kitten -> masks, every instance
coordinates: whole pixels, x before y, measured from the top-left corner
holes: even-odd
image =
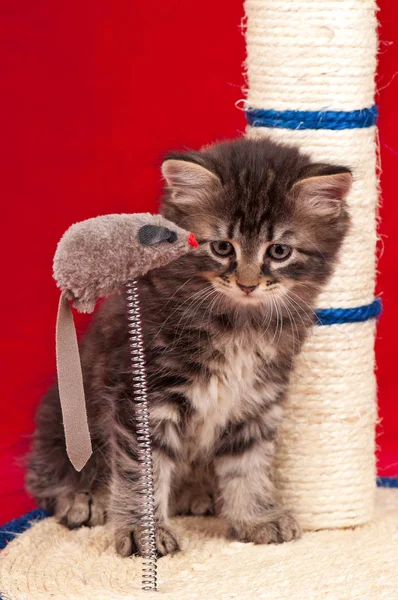
[[[228,523],[230,535],[241,541],[260,543],[284,542],[297,538],[301,531],[293,516],[279,505],[273,475],[275,444],[293,361],[314,321],[313,304],[332,271],[341,245],[350,223],[344,199],[351,185],[351,172],[345,167],[313,163],[297,149],[262,140],[240,139],[215,145],[198,152],[172,154],[163,162],[162,170],[167,186],[162,205],[162,215],[194,233],[200,247],[194,252],[140,279],[140,287],[151,412],[157,520],[157,547],[159,555],[175,552],[180,547],[167,519],[175,513],[212,514],[215,500],[220,514]],[[117,550],[122,557],[141,552],[138,530],[140,515],[138,488],[139,475],[124,299],[119,296],[104,301],[81,348],[90,427],[94,452],[81,474],[74,471],[66,456],[57,388],[50,390],[38,410],[33,450],[28,465],[27,486],[39,505],[53,512],[58,520],[70,528],[110,521],[114,525]]]

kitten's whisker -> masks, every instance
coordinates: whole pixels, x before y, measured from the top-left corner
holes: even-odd
[[[297,307],[297,303],[294,303],[294,300],[286,295],[285,298],[291,308],[294,312],[300,319],[302,324],[303,324],[304,328],[307,328],[308,326],[305,322],[300,311]],[[308,313],[304,313],[307,314],[308,317]]]
[[[271,296],[272,305],[275,307],[276,317],[276,328],[273,337],[271,341],[271,344],[273,344],[275,340],[279,327],[279,313],[278,309],[274,296]]]
[[[210,298],[214,295],[219,293],[213,288],[209,289],[203,290],[201,294],[198,294],[198,297],[194,299],[194,301],[190,303],[190,305],[184,310],[182,319],[189,311],[189,316],[191,317],[195,316],[199,308],[203,303],[205,301]],[[195,307],[195,311],[193,313],[191,312]]]
[[[277,309],[280,315],[280,321],[279,334],[277,344],[279,344],[282,335],[284,323],[283,314],[281,307],[279,306],[277,301],[276,300]]]
[[[210,322],[210,316],[217,304],[218,301],[219,303],[222,299],[222,295],[217,293],[217,297],[213,299],[211,303],[207,309],[205,311],[204,316],[198,329],[199,333],[199,346],[200,344],[200,335],[202,330],[201,327],[204,324],[206,316],[208,313],[208,317],[207,322]],[[206,327],[205,330],[208,340],[209,346],[212,346],[212,342],[210,338],[208,329]]]
[[[173,298],[175,297],[178,292],[194,279],[194,275],[187,280],[180,286],[178,287],[172,295],[167,301],[163,307],[163,309],[167,307]]]
[[[267,324],[266,328],[264,332],[260,337],[260,339],[264,338],[266,335],[271,324],[273,317],[273,304],[269,305],[268,305],[271,309],[270,311],[266,313],[266,316],[263,321],[261,327],[265,324],[265,323],[267,319]]]
[[[183,305],[191,300],[197,293],[196,291],[194,294],[192,294],[180,304],[177,304],[176,308],[172,311],[162,323],[150,341],[151,344],[160,333],[163,329],[167,323],[175,313],[179,311]]]
[[[216,301],[221,298],[221,294],[216,290],[213,290],[213,294],[209,294],[205,299],[206,301],[215,296],[208,306],[205,308],[201,324],[203,324],[207,314],[209,313],[209,318]],[[195,315],[197,314],[197,310],[194,314]]]
[[[200,343],[201,333],[204,329],[208,339],[209,346],[213,345],[212,344],[209,334],[208,328],[204,327],[205,321],[210,322],[211,318],[211,314],[217,302],[221,300],[221,296],[216,290],[216,296],[205,310],[201,321],[198,327],[198,344],[200,348]]]
[[[179,336],[175,335],[175,338],[172,346],[173,350],[180,340],[182,336],[182,331],[188,316],[192,322],[194,315],[195,317],[201,305],[209,298],[218,293],[214,288],[209,290],[206,288],[195,295],[197,296],[189,305],[183,312],[175,328],[175,333],[181,332]],[[194,312],[191,311],[195,308]]]
[[[301,304],[309,309],[310,312],[315,314],[315,312],[313,308],[298,295],[294,292],[292,290],[288,290],[287,295],[292,295],[297,298],[299,299],[300,303],[297,303],[299,306],[301,302]]]
[[[194,293],[188,296],[182,303],[177,305],[175,309],[172,311],[161,325],[154,335],[150,343],[154,341],[156,337],[158,337],[161,331],[162,331],[166,324],[171,318],[175,314],[183,308],[183,306],[189,302],[191,303],[190,305],[195,302],[197,296],[206,292],[209,291],[207,287]],[[173,344],[167,348],[167,351],[174,349],[175,345],[173,340]],[[185,313],[185,312],[183,311],[182,319]],[[152,363],[149,361],[148,365]]]
[[[264,335],[266,334],[268,330],[271,326],[271,324],[274,319],[274,307],[273,296],[271,293],[271,311],[269,314],[269,318],[267,323],[267,327],[264,333]]]
[[[297,337],[298,341],[299,339],[299,332],[298,334],[297,324],[295,323],[294,318],[289,309],[288,304],[287,306],[282,298],[281,301],[286,310],[292,329],[291,328],[292,334],[292,350],[291,367],[293,367],[293,365],[295,354],[295,331],[296,329]]]
[[[263,330],[266,322],[268,328],[270,321],[270,312],[267,312],[265,316],[260,325],[260,329]],[[267,330],[266,328],[265,333]]]
[[[313,317],[316,317],[316,312],[304,301],[296,294],[293,292],[288,292],[285,296],[285,298],[289,298],[290,304],[294,303],[294,304],[297,308],[297,312],[300,313],[302,312],[313,321]],[[289,295],[292,294],[297,298],[298,298],[300,302],[297,302],[294,298]],[[303,324],[307,327],[309,325],[306,325],[302,319]],[[307,307],[308,311],[306,309]]]
[[[308,325],[304,320],[301,313],[297,308],[292,302],[292,298],[285,297],[285,299],[293,313],[298,316],[305,330],[308,329]],[[296,321],[295,320],[297,333],[298,338],[300,338]]]
[[[310,306],[296,294],[292,292],[288,292],[285,296],[285,298],[289,298],[290,302],[294,303],[298,308],[299,311],[307,316],[311,316],[311,318],[316,314],[312,307]],[[294,299],[298,297],[298,301]],[[294,296],[295,298],[292,297]]]

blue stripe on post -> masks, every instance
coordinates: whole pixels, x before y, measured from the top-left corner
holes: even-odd
[[[398,478],[396,477],[377,477],[377,485],[378,487],[391,488],[398,488]]]
[[[246,110],[246,117],[249,125],[253,127],[281,128],[295,130],[313,129],[338,130],[362,128],[370,127],[376,124],[378,115],[377,107],[374,105],[373,107],[350,111],[307,111],[287,110],[283,111],[259,109],[250,109]]]
[[[317,325],[328,325],[361,322],[376,318],[382,313],[382,303],[380,298],[376,298],[371,304],[353,308],[319,309],[316,311],[317,321]]]

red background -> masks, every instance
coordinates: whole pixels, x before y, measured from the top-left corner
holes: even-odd
[[[240,135],[246,126],[242,112],[235,108],[235,102],[242,98],[242,63],[246,54],[240,24],[243,13],[243,0],[202,0],[198,3],[163,0],[136,2],[129,0],[40,0],[0,0],[0,37],[2,146],[1,167],[2,229],[0,238],[2,262],[2,390],[0,412],[0,522],[18,515],[34,505],[23,491],[23,471],[17,460],[26,449],[33,426],[34,407],[54,376],[54,324],[58,295],[51,277],[51,261],[57,241],[70,223],[103,213],[155,210],[160,188],[159,163],[164,152],[171,148],[198,147],[206,142]],[[394,307],[398,307],[398,295],[395,282],[395,265],[398,258],[398,211],[394,201],[398,148],[398,119],[394,110],[398,96],[398,77],[394,79],[398,63],[398,7],[393,0],[381,0],[381,49],[378,82],[382,89],[379,100],[383,198],[382,227],[384,253],[380,261],[379,288],[383,291],[385,312],[379,328],[377,346],[379,370],[380,412],[384,420],[380,438],[380,474],[398,474],[398,410],[395,403],[397,389],[394,343],[398,334],[398,321],[394,319]]]

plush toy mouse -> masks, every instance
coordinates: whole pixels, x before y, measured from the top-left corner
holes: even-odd
[[[150,270],[164,266],[198,245],[193,234],[178,227],[161,216],[147,213],[137,214],[112,214],[89,219],[72,225],[61,238],[54,257],[53,272],[58,286],[79,312],[92,312],[97,301],[101,298],[120,292],[121,287],[130,280],[146,274]]]
[[[70,301],[79,312],[92,312],[99,299],[121,291],[124,285],[152,269],[162,267],[198,246],[193,234],[178,227],[161,216],[144,213],[140,214],[112,214],[89,219],[71,226],[60,240],[54,257],[53,274],[58,286],[62,291],[57,318],[56,341],[58,382],[68,458],[79,472],[93,453],[87,419],[81,365]]]

